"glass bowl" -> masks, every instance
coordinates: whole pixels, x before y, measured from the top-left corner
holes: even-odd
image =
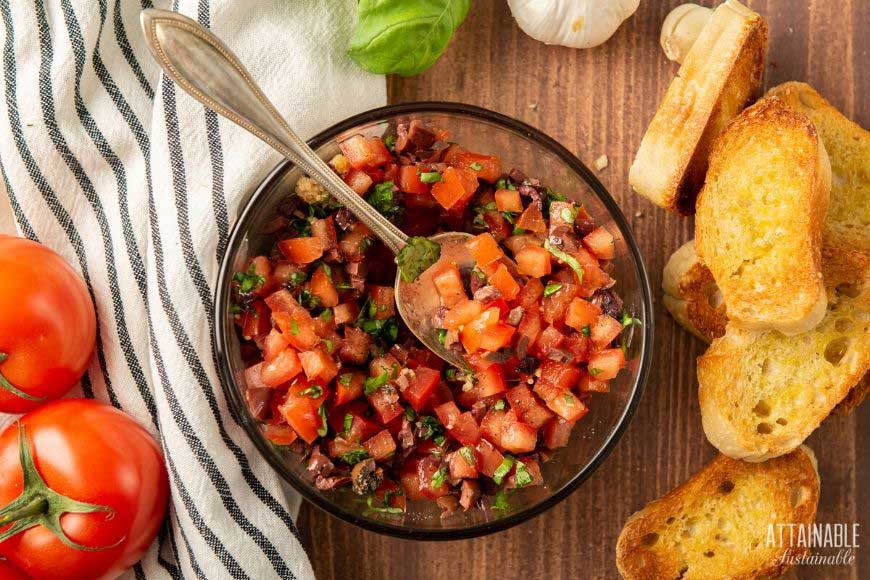
[[[299,456],[274,446],[263,436],[262,427],[249,412],[244,395],[246,387],[239,338],[232,318],[230,299],[233,273],[242,269],[249,258],[271,248],[272,236],[260,234],[301,174],[290,161],[281,162],[259,185],[243,208],[233,228],[219,274],[215,302],[217,322],[214,326],[221,382],[233,412],[264,458],[287,482],[314,505],[343,520],[366,529],[399,537],[430,540],[466,538],[499,531],[528,519],[561,501],[587,479],[609,454],[628,425],[641,396],[651,363],[653,320],[651,290],[639,249],[621,210],[592,172],[563,146],[531,126],[502,115],[473,106],[454,103],[422,102],[384,107],[354,116],[320,133],[308,142],[325,160],[339,152],[337,143],[352,135],[381,136],[401,122],[418,119],[449,131],[450,139],[468,149],[501,156],[503,169],[517,168],[584,206],[599,225],[604,225],[616,238],[616,255],[610,273],[617,281],[615,289],[624,300],[625,308],[642,323],[630,326],[629,365],[612,383],[610,394],[593,394],[589,413],[575,426],[569,446],[556,451],[552,459],[543,464],[544,486],[521,488],[509,496],[507,510],[474,509],[441,518],[441,509],[433,502],[409,502],[406,514],[371,512],[363,498],[352,493],[349,488],[325,492],[316,489]]]

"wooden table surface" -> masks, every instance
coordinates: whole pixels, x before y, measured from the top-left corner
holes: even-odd
[[[633,422],[606,463],[569,498],[539,517],[504,532],[480,538],[446,543],[411,542],[361,531],[306,504],[299,519],[318,578],[389,579],[565,579],[618,577],[614,561],[614,544],[626,517],[688,478],[716,454],[701,429],[694,362],[705,346],[682,330],[666,313],[660,297],[661,270],[671,252],[692,237],[692,221],[665,213],[629,191],[628,170],[643,133],[678,66],[665,58],[657,42],[663,18],[679,1],[641,0],[640,8],[605,45],[587,51],[553,47],[532,40],[518,29],[504,0],[477,0],[444,56],[425,74],[411,78],[390,78],[388,84],[391,102],[426,100],[460,101],[482,106],[525,121],[557,139],[588,165],[605,153],[610,165],[597,174],[629,219],[639,240],[656,295],[655,365]],[[765,88],[789,80],[806,80],[851,118],[868,128],[870,121],[870,0],[754,0],[748,4],[767,18],[771,35]],[[857,563],[851,567],[802,568],[791,574],[801,578],[855,578],[870,573],[870,544],[867,540],[870,459],[869,404],[851,415],[829,418],[808,440],[819,458],[822,487],[817,522],[859,522],[865,526]]]

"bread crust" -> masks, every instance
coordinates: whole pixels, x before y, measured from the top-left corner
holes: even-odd
[[[663,300],[666,307],[674,318],[687,330],[703,341],[708,343],[724,334],[727,321],[727,314],[721,294],[710,271],[701,261],[696,252],[693,239],[682,246],[672,254],[663,270]]]
[[[792,335],[812,329],[824,317],[826,297],[820,262],[821,240],[830,194],[831,178],[830,161],[814,126],[806,116],[787,107],[776,97],[769,97],[759,101],[735,118],[719,138],[711,155],[707,178],[698,200],[696,226],[696,248],[701,259],[710,269],[723,295],[731,322],[746,329],[761,331],[771,329]]]
[[[629,180],[633,189],[658,205],[680,215],[689,215],[695,212],[695,200],[704,182],[711,147],[728,122],[759,96],[766,55],[768,34],[766,22],[761,16],[734,0],[727,0],[718,7],[692,47],[664,96],[641,142],[638,152],[630,169]]]
[[[750,464],[719,455],[685,482],[660,499],[651,502],[628,519],[617,541],[616,554],[617,567],[624,578],[631,580],[670,578],[759,578],[781,575],[788,567],[781,559],[786,553],[795,558],[809,549],[784,546],[768,546],[765,541],[769,523],[809,525],[814,521],[818,504],[820,484],[815,457],[811,449],[802,445],[790,454],[762,464]]]

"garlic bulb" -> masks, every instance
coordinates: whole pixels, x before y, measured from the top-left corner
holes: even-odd
[[[703,28],[712,16],[714,10],[695,4],[687,3],[674,8],[668,15],[663,23],[660,39],[660,43],[668,59],[676,62],[682,63]]]
[[[635,12],[641,0],[508,0],[511,11],[519,26],[526,34],[547,44],[555,44],[577,48],[588,48],[601,44],[611,37],[624,20]]]

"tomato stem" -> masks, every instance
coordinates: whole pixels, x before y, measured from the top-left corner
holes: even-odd
[[[43,497],[36,496],[27,503],[16,509],[7,512],[0,516],[0,525],[4,525],[11,522],[39,515],[45,513],[49,506],[48,500]]]
[[[0,371],[0,388],[4,389],[19,397],[32,401],[39,401],[44,400],[44,398],[31,395],[19,389],[6,379],[4,375]],[[9,358],[8,354],[4,352],[0,352],[0,365]]]

